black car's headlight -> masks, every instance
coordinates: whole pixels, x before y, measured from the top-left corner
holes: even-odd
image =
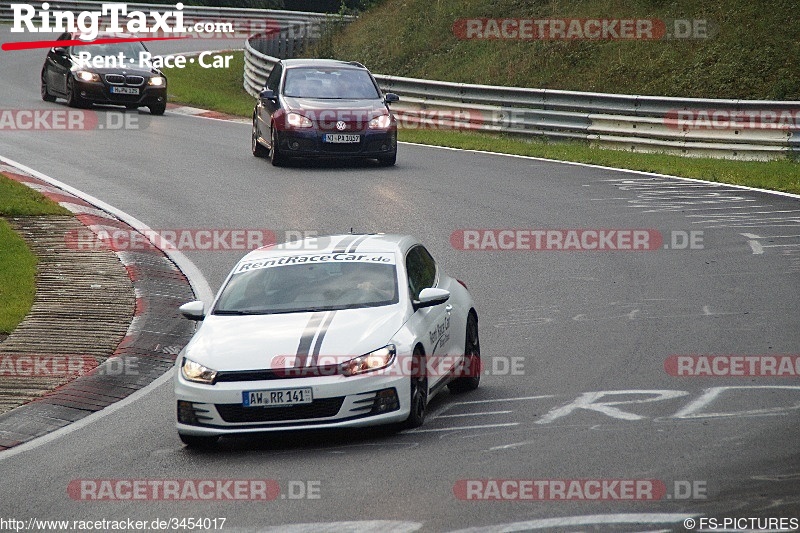
[[[394,362],[396,351],[394,345],[389,345],[369,353],[344,362],[340,366],[340,371],[342,375],[349,376],[370,372],[386,368]]]
[[[297,113],[288,113],[286,116],[286,124],[291,127],[298,128],[309,128],[313,126],[312,121],[308,118],[304,116]]]
[[[86,82],[100,82],[101,80],[99,74],[83,70],[75,71],[75,75],[78,80]]]
[[[164,86],[166,82],[165,78],[161,76],[154,76],[148,79],[148,85],[157,87]]]
[[[181,367],[182,376],[189,381],[208,384],[212,384],[216,378],[217,372],[189,359],[184,357]]]
[[[388,115],[381,115],[370,120],[369,125],[369,129],[388,129],[391,125],[392,121],[391,116],[387,114]]]

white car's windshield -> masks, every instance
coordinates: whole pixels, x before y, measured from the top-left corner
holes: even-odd
[[[383,306],[398,302],[397,278],[395,264],[373,264],[365,262],[321,262],[312,264],[286,265],[269,268],[257,268],[240,271],[233,275],[221,294],[212,314],[270,314]]]

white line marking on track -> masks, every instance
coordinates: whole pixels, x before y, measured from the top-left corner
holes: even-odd
[[[487,428],[506,427],[517,426],[521,423],[513,423],[491,424],[482,425],[462,426],[444,428],[422,429],[418,429],[406,431],[405,434],[410,434],[434,432],[448,432],[461,430],[482,429]]]
[[[517,401],[521,401],[541,399],[552,398],[556,395],[541,395],[539,396],[516,397],[508,398],[493,399],[457,402],[456,402],[451,405],[468,405],[488,403],[499,402]]]
[[[458,414],[444,415],[440,415],[435,418],[437,419],[448,418],[465,417],[474,416],[489,415],[506,414],[514,412],[510,410],[504,410],[502,411],[497,411],[481,412]]]
[[[753,256],[754,255],[760,255],[764,253],[764,250],[762,245],[758,241],[754,240],[749,240],[748,243],[752,251]]]
[[[489,448],[489,451],[495,451],[508,449],[512,449],[535,443],[535,440],[524,441],[520,442],[496,446]]]
[[[774,210],[772,211],[755,211],[747,213],[739,213],[723,215],[716,215],[717,217],[722,219],[729,218],[741,218],[748,217],[755,214],[762,214],[785,213],[789,213],[800,212],[800,210]],[[702,217],[708,215],[696,214],[686,215],[687,218],[695,218]]]
[[[702,395],[674,414],[671,418],[680,419],[688,419],[715,418],[770,415],[777,415],[784,414],[788,411],[800,409],[800,402],[787,409],[785,408],[769,408],[759,409],[729,413],[721,412],[703,412],[704,409],[715,401],[725,392],[731,390],[738,390],[745,389],[749,391],[758,390],[765,390],[776,391],[781,390],[796,391],[800,391],[800,386],[776,385],[750,385],[746,386],[728,386],[716,387],[705,389]]]

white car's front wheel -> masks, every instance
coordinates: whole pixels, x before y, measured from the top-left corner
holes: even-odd
[[[423,351],[418,347],[414,350],[412,362],[412,369],[410,379],[410,413],[404,424],[405,428],[410,429],[422,426],[424,422],[427,408],[428,394],[428,383],[426,373],[425,357]]]
[[[468,316],[466,328],[465,347],[465,359],[463,371],[463,375],[452,381],[448,386],[451,392],[456,393],[462,393],[477,389],[479,385],[482,371],[481,365],[480,348],[477,317],[472,310]]]

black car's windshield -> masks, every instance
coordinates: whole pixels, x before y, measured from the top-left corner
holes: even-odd
[[[212,314],[267,314],[374,307],[398,303],[398,286],[393,254],[362,253],[358,254],[323,254],[277,258],[252,261],[238,265],[236,271],[224,288]]]
[[[128,59],[132,59],[138,62],[140,58],[140,53],[147,51],[142,43],[138,42],[129,42],[72,46],[71,51],[72,55],[84,57],[109,57],[113,56],[120,57],[120,52],[123,58]],[[85,55],[88,52],[89,56]]]
[[[375,99],[381,97],[367,70],[353,68],[292,68],[287,70],[285,78],[283,94],[290,97],[328,99]]]

